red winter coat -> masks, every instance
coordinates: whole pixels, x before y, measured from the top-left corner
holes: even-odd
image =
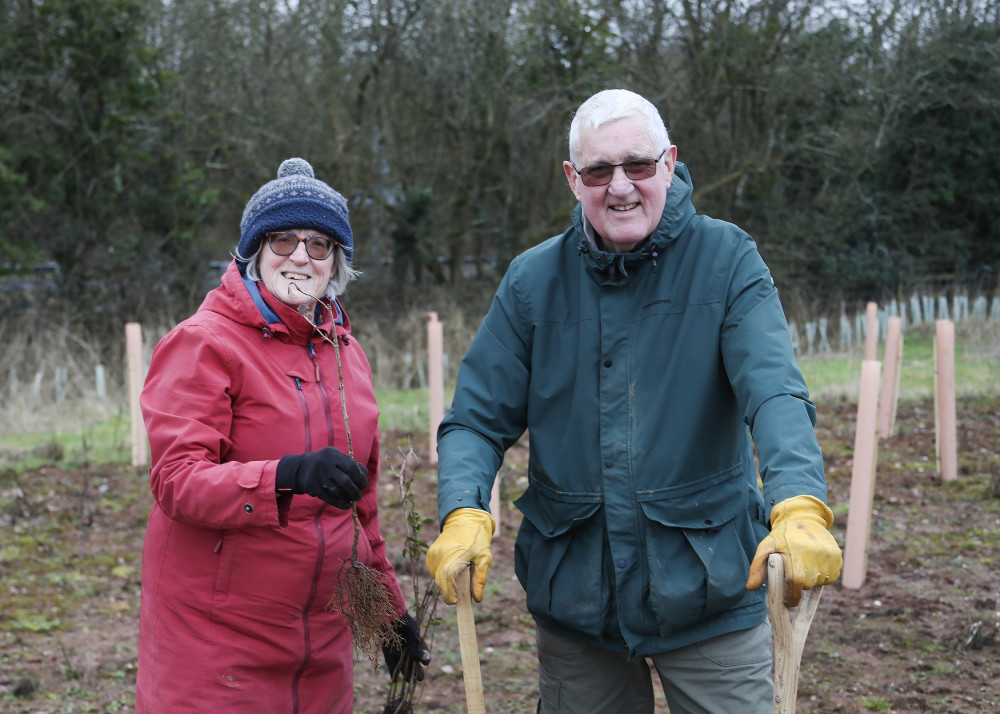
[[[335,350],[298,313],[270,296],[259,282],[246,286],[234,262],[194,315],[174,328],[155,348],[140,402],[152,447],[151,488],[155,498],[144,543],[136,712],[280,713],[353,712],[353,643],[344,616],[327,610],[342,562],[350,558],[354,531],[351,513],[307,495],[275,496],[275,471],[279,458],[332,445],[348,453]],[[379,529],[376,498],[379,467],[378,414],[368,361],[344,317],[337,329],[354,459],[367,465],[369,484],[357,505],[361,527],[359,559],[389,576],[400,615],[406,610]],[[256,304],[250,293],[254,287],[261,291]]]

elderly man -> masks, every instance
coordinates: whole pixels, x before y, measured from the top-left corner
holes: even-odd
[[[654,105],[627,90],[606,90],[582,103],[571,124],[565,174],[578,203],[567,231],[526,251],[512,262],[460,369],[454,402],[439,431],[439,514],[443,527],[426,560],[448,603],[455,603],[455,574],[471,562],[474,599],[482,601],[494,524],[488,509],[491,487],[505,450],[530,431],[529,487],[515,503],[524,516],[516,541],[516,571],[536,624],[541,712],[654,712],[649,662],[657,670],[672,714],[767,713],[771,712],[770,635],[762,586],[768,554],[781,553],[789,583],[789,604],[796,604],[803,589],[835,581],[841,571],[841,551],[831,534],[822,456],[814,431],[815,411],[793,353],[787,324],[771,277],[751,238],[734,225],[697,214],[691,201],[692,181]]]

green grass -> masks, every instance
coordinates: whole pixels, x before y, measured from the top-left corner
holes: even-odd
[[[132,460],[129,415],[122,413],[108,419],[80,426],[31,432],[5,434],[0,437],[0,459],[6,467],[19,472],[30,471],[48,463],[69,467],[91,464],[114,463],[127,463]],[[428,390],[378,389],[376,395],[380,408],[380,426],[383,431],[399,431],[425,433],[429,428]],[[445,395],[445,405],[449,404],[453,393],[449,389]]]
[[[427,389],[404,390],[400,389],[375,389],[380,411],[380,427],[382,431],[406,431],[420,433],[429,431],[429,393]],[[453,389],[445,389],[444,403],[446,410],[453,396]]]
[[[49,429],[44,431],[7,434],[0,438],[0,457],[8,467],[20,472],[51,463],[67,466],[126,462],[131,460],[130,424],[126,414],[120,414],[109,419],[82,425],[78,428]]]
[[[891,704],[883,698],[875,696],[876,697],[867,697],[863,698],[861,704],[867,711],[876,712],[887,712],[891,711]]]
[[[104,420],[81,418],[78,426],[61,414],[58,429],[6,433],[0,436],[0,459],[9,468],[22,472],[51,462],[65,466],[107,463],[128,463],[131,459],[130,427],[127,412],[121,412]],[[977,395],[991,397],[1000,396],[1000,329],[990,323],[985,328],[981,325],[974,331],[956,335],[956,389],[959,396]],[[800,355],[799,362],[814,401],[840,400],[853,401],[858,397],[862,356],[856,352],[844,355]],[[898,396],[899,401],[932,399],[934,394],[933,336],[927,327],[905,333]],[[429,429],[428,389],[375,389],[380,409],[380,426],[383,432],[398,431],[424,433]],[[445,395],[446,409],[453,396],[453,388],[448,388]],[[880,343],[877,358],[883,359],[884,345]]]
[[[829,398],[853,400],[857,398],[860,381],[862,354],[852,354],[847,356],[805,355],[799,356],[799,363],[813,398],[821,400]],[[994,355],[996,348],[992,343],[984,345],[974,340],[966,341],[956,338],[955,354],[956,392],[959,396],[1000,396],[1000,368]],[[935,378],[934,369],[933,338],[920,333],[906,333],[904,340],[899,378],[898,396],[900,400],[933,399]],[[881,362],[884,358],[884,345],[880,343],[876,358]],[[883,374],[887,365],[883,364]]]

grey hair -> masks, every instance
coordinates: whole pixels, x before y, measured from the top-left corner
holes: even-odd
[[[646,119],[650,136],[656,146],[650,148],[665,149],[670,147],[669,135],[663,120],[655,106],[641,95],[625,89],[608,89],[594,94],[580,105],[573,118],[569,129],[568,142],[571,161],[577,161],[580,145],[580,134],[583,129],[596,129],[604,125],[618,120],[635,117],[640,117]]]
[[[362,272],[353,268],[348,262],[342,249],[338,246],[334,249],[333,254],[334,263],[332,275],[323,296],[332,302],[345,293],[349,283],[360,276]],[[266,241],[261,241],[256,251],[245,260],[246,264],[245,273],[247,277],[257,282],[261,280],[258,265],[261,252],[266,244]],[[241,257],[237,260],[243,261]]]

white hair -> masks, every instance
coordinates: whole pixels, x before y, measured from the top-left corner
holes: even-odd
[[[625,89],[608,89],[595,94],[583,102],[577,110],[570,125],[568,140],[571,161],[577,161],[580,144],[580,134],[583,129],[596,129],[606,124],[626,118],[641,117],[647,121],[650,137],[658,148],[666,149],[670,147],[669,135],[661,116],[655,106],[641,95]]]

